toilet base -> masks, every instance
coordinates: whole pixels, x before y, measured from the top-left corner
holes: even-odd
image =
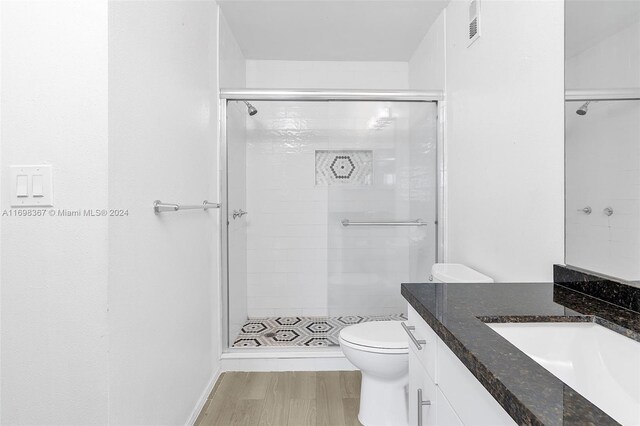
[[[394,380],[390,380],[372,376],[362,371],[362,376],[360,402],[360,408],[358,416],[359,421],[365,426],[404,426],[408,425],[408,373]]]

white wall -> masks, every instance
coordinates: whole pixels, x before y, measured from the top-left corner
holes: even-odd
[[[246,87],[246,61],[234,35],[225,18],[221,11],[219,17],[219,80],[221,88],[242,88]]]
[[[566,193],[567,237],[566,263],[572,265],[629,280],[640,280],[640,266],[637,261],[640,254],[640,186],[640,101],[601,101],[591,103],[587,115],[579,116],[575,112],[583,102],[566,102],[566,152],[567,158]],[[566,61],[566,87],[572,89],[640,88],[640,20],[635,22],[601,40],[570,58]],[[577,210],[589,205],[594,212],[588,216]],[[603,215],[604,207],[611,207],[615,213],[611,216]]]
[[[114,208],[127,209],[130,216],[110,218],[80,217],[2,218],[2,394],[0,422],[4,424],[180,424],[192,417],[197,401],[206,394],[217,369],[219,352],[217,212],[189,212],[157,218],[150,210],[153,199],[198,203],[205,198],[217,200],[217,104],[217,10],[214,4],[202,2],[114,2],[96,1],[2,2],[2,166],[4,183],[8,164],[53,164],[55,209]],[[2,200],[3,210],[11,205],[5,189]]]
[[[481,14],[481,38],[467,48],[468,2],[452,1],[446,9],[446,45],[448,209],[448,261],[467,264],[501,281],[546,281],[552,279],[552,264],[563,262],[563,158],[563,106],[564,102],[563,73],[563,1],[511,1],[483,0]]]
[[[438,16],[423,39],[419,44],[408,63],[408,69],[409,89],[414,90],[432,90],[445,92],[446,86],[446,45],[445,41],[446,19],[446,8]],[[441,102],[438,106],[438,115],[442,120],[437,124],[440,126],[437,141],[437,167],[438,218],[442,218],[437,225],[438,232],[437,237],[437,261],[441,262],[446,261],[446,242],[448,230],[448,220],[441,220],[446,218],[447,205],[446,178],[446,130],[441,123],[446,117],[445,105]],[[423,262],[424,267],[429,267],[427,262]],[[419,117],[412,117],[412,121]]]
[[[445,30],[446,14],[446,9],[440,13],[440,14],[414,52],[408,64],[408,70],[409,88],[413,90],[445,90],[446,78]]]
[[[180,424],[187,421],[218,367],[218,257],[217,246],[219,227],[218,211],[186,211],[155,216],[150,205],[155,200],[192,204],[218,199],[216,158],[217,144],[217,8],[213,2],[123,2],[110,2],[109,13],[109,206],[129,210],[129,217],[109,219],[109,282],[110,371],[109,422],[115,424]]]
[[[0,424],[104,424],[108,422],[107,237],[108,219],[91,217],[45,217],[38,218],[2,217],[1,291],[2,331]],[[107,164],[107,1],[91,1],[1,2],[2,67],[0,103],[2,119],[2,136],[3,210],[9,210],[7,167],[14,164],[53,164],[55,209],[107,208],[108,169]]]
[[[247,72],[246,83],[248,88],[302,88],[367,89],[408,89],[408,64],[404,62],[360,62],[338,61],[289,61],[267,60],[246,60]]]
[[[625,27],[592,45],[588,48],[567,59],[566,64],[566,89],[598,89],[621,88],[640,88],[640,17],[636,17],[636,20]]]

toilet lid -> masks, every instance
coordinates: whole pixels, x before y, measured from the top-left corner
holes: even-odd
[[[408,348],[408,339],[399,321],[373,321],[349,326],[342,329],[340,333],[340,338],[353,344],[370,347],[386,349],[404,349]]]

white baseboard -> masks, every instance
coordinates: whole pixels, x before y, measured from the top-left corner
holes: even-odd
[[[193,426],[195,423],[209,396],[222,372],[222,369],[219,367],[213,375],[211,379],[205,388],[185,425],[188,426]]]

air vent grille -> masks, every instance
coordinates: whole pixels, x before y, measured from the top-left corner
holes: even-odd
[[[480,0],[472,0],[469,4],[468,44],[470,46],[479,38],[480,34]]]
[[[478,20],[476,16],[469,24],[469,38],[470,40],[474,38],[478,32]]]

